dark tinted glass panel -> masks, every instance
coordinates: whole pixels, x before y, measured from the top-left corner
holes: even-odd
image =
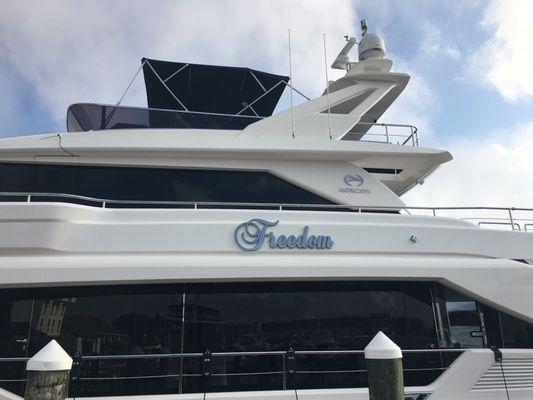
[[[28,353],[28,346],[29,330],[32,312],[33,300],[21,298],[13,291],[11,292],[0,292],[0,357],[26,357]],[[0,362],[0,387],[17,394],[23,395],[24,387],[24,376],[26,361],[11,361],[9,362]]]
[[[340,343],[330,343],[336,348],[363,349],[378,331],[382,331],[404,349],[415,348],[426,348],[435,344],[435,329],[428,286],[424,284],[416,284],[361,283],[355,284],[338,285],[334,290],[321,292],[321,326],[333,334]]]
[[[448,288],[444,288],[444,295],[447,314],[449,338],[451,347],[464,348],[480,348],[484,347],[484,330],[482,326],[481,316],[478,307],[478,303],[464,295]]]
[[[69,107],[67,114],[67,128],[69,132],[110,129],[152,129],[156,128],[173,129],[221,129],[242,130],[247,126],[262,119],[262,117],[258,117],[243,115],[224,115],[172,110],[164,110],[90,104],[74,104]]]
[[[0,164],[0,192],[22,192],[35,191],[36,185],[36,179],[37,169],[35,165],[27,164],[9,164]]]
[[[3,301],[1,310],[3,342],[17,342],[17,356],[32,355],[52,339],[56,339],[71,355],[78,354],[100,356],[115,354],[141,355],[146,357],[112,360],[82,358],[80,366],[72,371],[72,376],[80,377],[71,384],[71,396],[94,396],[258,390],[278,390],[284,388],[334,388],[367,386],[363,354],[299,354],[296,359],[297,377],[285,374],[282,354],[258,355],[230,355],[213,357],[209,367],[213,375],[208,381],[201,377],[202,363],[199,358],[160,357],[164,353],[203,352],[208,349],[213,352],[275,351],[283,354],[289,349],[318,351],[327,350],[362,350],[380,329],[405,349],[414,348],[421,349],[434,346],[436,342],[429,283],[359,282],[293,282],[289,283],[203,284],[83,287],[0,291]],[[408,354],[404,356],[405,380],[408,385],[426,385],[434,380],[454,358],[433,354]],[[23,378],[22,371],[11,370],[3,369],[4,378]],[[21,382],[12,381],[1,386],[22,393]]]
[[[313,283],[280,284],[206,285],[190,286],[186,288],[187,296],[185,338],[186,351],[201,352],[207,349],[214,351],[285,351],[290,348],[298,350],[328,350],[363,349],[377,332],[382,330],[404,348],[427,348],[436,344],[434,322],[428,283],[410,284],[370,283],[360,282],[327,284]],[[364,386],[366,381],[363,356],[339,356],[310,355],[298,357],[298,374],[296,385],[301,388]],[[272,389],[279,387],[279,376],[272,374],[246,378],[248,382],[255,379],[256,385],[269,379]],[[246,390],[245,383],[236,378],[216,388],[218,390]],[[185,379],[185,389],[192,392],[200,390],[200,379]],[[410,362],[413,370],[423,364],[428,369],[427,360],[411,358]],[[199,366],[187,364],[185,372],[198,371]],[[441,360],[436,358],[429,367],[440,368]],[[258,366],[248,363],[249,373],[258,370]],[[280,368],[274,362],[271,368]],[[428,383],[434,378],[428,377]]]
[[[404,170],[400,169],[380,168],[364,168],[367,172],[371,173],[382,174],[399,174]]]
[[[106,199],[123,200],[174,201],[207,202],[234,202],[312,204],[333,204],[327,200],[282,180],[266,172],[214,170],[108,167],[36,164],[32,165],[16,164],[0,164],[0,191],[59,193],[79,195]]]
[[[187,295],[185,335],[185,351],[202,352],[207,349],[215,352],[242,351],[285,351],[292,347],[296,349],[308,349],[317,339],[319,293],[312,291],[301,291],[301,285],[249,285],[211,285],[192,287]],[[267,357],[261,358],[251,356],[247,357],[217,359],[215,369],[219,371],[239,369],[241,373],[278,372],[270,374],[262,374],[243,376],[234,376],[229,380],[213,379],[211,391],[246,390],[251,385],[276,389],[282,389],[282,361],[281,357]],[[185,378],[185,392],[195,392],[202,390],[201,379],[194,378]],[[197,372],[199,367],[196,361],[190,360],[185,366],[185,373]]]
[[[29,353],[30,357],[52,339],[56,339],[70,355],[80,354],[85,355],[125,354],[136,355],[174,353],[181,351],[182,295],[176,286],[152,286],[143,288],[135,287],[72,288],[37,292],[32,320]],[[149,358],[151,359],[111,360],[84,360],[76,373],[81,379],[74,383],[70,391],[80,396],[177,393],[179,361],[175,359]],[[157,374],[161,378],[151,378]],[[97,379],[106,377],[114,379]],[[128,379],[133,376],[138,379]]]
[[[503,343],[502,332],[500,324],[500,316],[498,311],[494,309],[483,304],[478,304],[481,312],[480,314],[484,323],[486,334],[486,339],[487,347],[491,347],[494,346],[498,348],[505,347]]]
[[[179,327],[181,323],[182,299],[181,294],[175,286],[156,286],[144,288],[122,286],[110,288],[105,287],[96,289],[86,288],[59,289],[55,291],[46,291],[36,297],[31,330],[30,356],[37,351],[52,338],[56,339],[69,354],[95,355],[100,354],[136,354],[176,352],[178,349]]]
[[[180,366],[178,359],[162,358],[154,358],[150,359],[140,359],[85,361],[74,371],[70,372],[79,378],[72,382],[70,388],[70,396],[75,397],[115,396],[140,395],[174,394],[179,392]]]
[[[504,347],[513,348],[533,348],[533,325],[503,313],[500,313],[500,317]]]

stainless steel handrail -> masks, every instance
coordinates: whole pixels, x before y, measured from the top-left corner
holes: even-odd
[[[403,211],[411,215],[410,210],[431,211],[433,216],[437,216],[437,211],[506,211],[506,217],[500,219],[511,225],[515,231],[517,221],[526,221],[515,217],[512,212],[532,212],[533,208],[476,206],[467,207],[463,206],[447,207],[407,206],[400,207],[396,206],[367,206],[329,204],[309,204],[238,202],[205,202],[183,201],[141,200],[121,200],[97,198],[79,195],[60,193],[32,192],[0,192],[0,197],[6,197],[23,198],[14,202],[25,202],[29,203],[38,202],[35,198],[59,198],[70,199],[93,203],[98,203],[101,208],[106,208],[111,204],[155,206],[176,206],[185,207],[197,210],[201,208],[245,209],[267,209],[280,211],[289,210],[315,211],[323,209],[329,211],[335,210],[357,212],[372,210],[386,212],[398,212]],[[469,217],[462,219],[484,220],[484,217]]]
[[[82,106],[102,107],[108,109],[116,110],[120,109],[127,110],[139,110],[151,112],[151,111],[169,113],[180,114],[203,115],[210,116],[238,118],[246,118],[260,120],[269,116],[249,115],[242,114],[243,111],[257,101],[267,93],[264,94],[249,104],[237,114],[233,114],[210,112],[187,110],[179,110],[159,108],[128,106],[112,104],[92,103],[78,103],[71,105]],[[382,143],[392,143],[389,138],[393,137],[406,138],[400,145],[405,145],[410,142],[414,146],[418,146],[418,127],[408,124],[384,123],[377,123],[360,121],[355,124],[358,125],[384,127],[385,133],[381,134],[375,133],[365,133],[360,140],[367,141],[363,139],[366,136],[377,136],[384,137],[387,139]],[[411,134],[393,134],[388,131],[389,128],[408,128]],[[285,82],[278,82],[271,90]],[[70,111],[70,106],[67,112],[67,121]]]
[[[384,210],[425,210],[429,211],[436,210],[470,210],[533,211],[533,208],[512,207],[472,206],[437,206],[433,207],[427,206],[373,206],[367,205],[361,206],[345,204],[317,204],[295,203],[271,203],[249,202],[213,202],[191,201],[171,201],[149,200],[119,200],[99,198],[63,193],[33,192],[0,192],[0,196],[19,197],[25,197],[25,201],[32,202],[34,197],[53,197],[77,199],[98,203],[119,204],[173,205],[186,205],[195,208],[203,206],[251,207],[255,206],[259,207],[286,208],[299,208],[306,209],[313,208],[336,209],[346,209],[365,210],[369,209]]]
[[[487,221],[480,221],[479,223],[478,221],[478,226],[481,227],[484,225],[488,225],[507,226],[512,227],[513,230],[516,230],[520,231],[521,229],[520,225],[518,223],[514,222],[513,223],[509,222],[505,222]]]
[[[153,354],[147,354],[113,355],[94,355],[80,356],[80,359],[89,360],[103,360],[105,359],[110,360],[117,359],[158,358],[199,358],[203,356],[203,353],[155,353]],[[232,357],[230,356],[261,356],[284,355],[286,351],[256,351],[252,352],[215,352],[211,355],[215,357],[224,356]],[[1,357],[0,361],[2,361]]]
[[[384,127],[385,131],[383,134],[377,133],[364,133],[360,140],[363,141],[365,136],[375,136],[386,137],[384,143],[394,143],[389,139],[392,137],[406,138],[400,145],[405,145],[411,141],[412,146],[419,146],[418,132],[418,128],[414,125],[406,124],[386,123],[368,122],[359,121],[356,125],[375,126]],[[411,134],[394,134],[389,132],[389,128],[408,128]]]
[[[116,355],[97,355],[75,356],[74,361],[75,368],[71,371],[72,387],[78,381],[88,382],[93,381],[110,381],[176,378],[180,380],[186,377],[202,377],[203,373],[193,373],[181,371],[177,373],[166,374],[128,375],[123,376],[112,374],[112,376],[86,376],[82,369],[84,362],[98,361],[139,359],[138,360],[169,358],[180,358],[191,357],[202,359],[204,353],[195,352],[193,353],[134,354]],[[274,356],[279,357],[282,363],[281,370],[221,372],[215,370],[210,372],[211,377],[224,377],[282,375],[281,390],[288,390],[287,380],[288,376],[300,374],[355,374],[366,373],[366,369],[298,370],[287,369],[287,351],[245,351],[243,352],[217,352],[211,353],[211,358],[222,357]],[[295,356],[348,355],[364,356],[364,350],[303,350],[294,352]],[[410,354],[464,353],[465,349],[449,348],[435,349],[421,349],[401,350],[405,355]],[[404,372],[415,373],[421,371],[444,371],[449,368],[450,362],[444,363],[442,359],[440,366],[421,368],[405,368]],[[27,361],[28,357],[15,358],[11,357],[0,357],[0,363],[4,361]],[[1,380],[0,382],[24,382],[26,379],[11,379]],[[182,393],[180,388],[179,393]]]
[[[139,354],[94,355],[82,355],[77,357],[78,360],[117,360],[140,359],[180,358],[199,358],[203,357],[204,353],[196,352],[191,353],[161,353]],[[252,356],[284,356],[288,353],[285,351],[231,351],[229,352],[214,352],[210,354],[214,357],[229,357]],[[294,350],[295,355],[364,355],[364,350]],[[402,349],[403,354],[422,354],[461,353],[468,349],[458,348],[433,348],[429,349]],[[0,357],[0,362],[28,361],[31,357]]]

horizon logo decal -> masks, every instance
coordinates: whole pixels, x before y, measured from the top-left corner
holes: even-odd
[[[339,188],[339,192],[346,193],[369,194],[371,193],[369,189],[365,188],[360,188],[365,182],[364,178],[358,174],[354,175],[348,174],[343,177],[344,184],[349,187],[343,187]]]
[[[359,175],[351,175],[349,174],[344,177],[344,181],[347,186],[352,186],[352,182],[357,182],[357,187],[359,187],[364,184],[364,178]]]
[[[267,231],[278,224],[280,220],[270,221],[259,218],[253,218],[237,226],[234,233],[234,238],[236,243],[242,250],[249,251],[256,251],[260,249],[266,241],[268,245],[271,249],[319,249],[327,250],[331,249],[333,245],[333,241],[329,235],[309,235],[309,226],[304,226],[301,234],[297,236],[293,235],[283,235],[275,236],[273,232]]]

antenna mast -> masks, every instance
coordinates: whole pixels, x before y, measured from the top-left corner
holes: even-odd
[[[289,61],[289,66],[290,88],[290,100],[291,128],[291,132],[292,138],[295,138],[294,124],[293,105],[293,90],[292,69],[291,47],[291,31],[292,30],[288,29],[288,39]]]
[[[329,137],[331,140],[332,138],[331,120],[330,103],[330,95],[329,88],[328,69],[327,56],[326,43],[326,37],[325,33],[323,33],[324,55],[325,67],[326,89],[327,98],[328,114]]]

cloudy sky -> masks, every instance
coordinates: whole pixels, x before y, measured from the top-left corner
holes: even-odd
[[[287,29],[292,31],[293,79],[295,86],[310,96],[318,96],[324,88],[322,33],[326,34],[330,60],[344,44],[343,34],[359,35],[359,19],[367,18],[371,30],[383,35],[396,71],[407,72],[412,76],[409,86],[383,118],[383,122],[412,123],[419,127],[422,145],[450,150],[456,159],[442,167],[421,186],[404,196],[408,204],[533,206],[533,54],[531,50],[533,35],[533,0],[456,0],[452,2],[423,0],[268,0],[169,0],[15,1],[1,0],[0,8],[0,137],[64,131],[66,107],[74,101],[112,103],[119,99],[143,57],[200,63],[254,67],[275,73],[288,74]],[[124,100],[125,105],[145,105],[143,81],[138,79]],[[331,70],[330,79],[338,76]]]

